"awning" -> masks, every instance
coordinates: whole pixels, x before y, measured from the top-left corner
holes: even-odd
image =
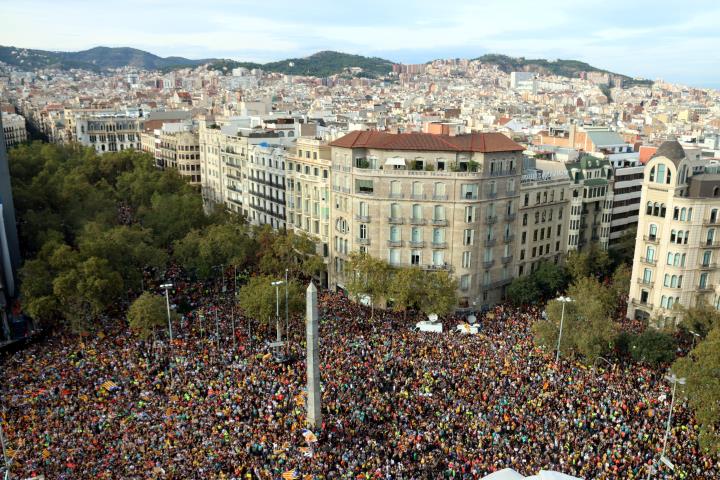
[[[386,158],[385,165],[396,166],[406,166],[406,162],[405,158],[399,157],[391,157],[387,159]]]

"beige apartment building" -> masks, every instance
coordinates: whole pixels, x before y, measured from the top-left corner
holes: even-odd
[[[331,143],[332,172],[331,177],[332,200],[330,214],[330,286],[344,288],[345,265],[351,252],[361,251],[386,260],[392,265],[413,265],[426,269],[450,270],[459,283],[459,308],[477,308],[500,301],[515,274],[512,258],[516,248],[516,220],[524,148],[500,133],[479,133],[455,136],[418,133],[396,134],[374,131],[355,131]]]
[[[192,185],[200,185],[201,181],[200,154],[200,148],[198,135],[191,131],[167,131],[163,129],[158,132],[155,153],[155,160],[157,166],[164,169],[169,168],[175,170]],[[176,124],[168,124],[171,126]]]
[[[569,223],[567,239],[567,250],[581,250],[593,243],[597,243],[602,248],[607,250],[610,240],[613,202],[613,168],[609,161],[589,155],[585,155],[575,162],[565,164],[572,184],[570,197]]]
[[[684,149],[676,140],[663,143],[645,167],[641,198],[641,204],[627,314],[629,318],[649,319],[657,327],[672,326],[678,321],[679,311],[672,306],[690,307],[705,303],[720,308],[720,291],[717,286],[720,279],[720,186],[720,163],[705,161],[696,149]]]
[[[294,151],[289,151],[286,164],[286,187],[287,228],[305,234],[318,243],[318,253],[327,259],[329,255],[330,215],[331,200],[330,191],[331,149],[326,142],[315,138],[307,137],[298,137]]]
[[[567,253],[570,206],[570,179],[564,164],[558,162],[537,160],[534,167],[524,171],[520,183],[520,199],[518,207],[517,232],[518,239],[514,258],[502,260],[514,266],[514,271],[519,277],[531,273],[544,261],[556,264],[562,264]]]
[[[23,116],[13,113],[2,112],[2,124],[6,146],[8,149],[16,145],[18,145],[26,141],[28,137],[27,134],[25,118]]]

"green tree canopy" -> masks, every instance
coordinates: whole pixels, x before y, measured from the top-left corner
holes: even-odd
[[[130,306],[127,315],[127,319],[131,330],[137,334],[140,338],[145,339],[152,335],[157,328],[167,328],[167,309],[166,300],[163,296],[150,293],[151,292],[143,292]]]
[[[458,287],[457,282],[448,271],[433,271],[426,274],[422,290],[422,295],[420,303],[420,308],[426,315],[435,314],[442,317],[453,312],[457,304],[457,296],[456,292]]]
[[[348,280],[346,286],[351,295],[356,297],[367,296],[371,305],[372,316],[374,316],[374,307],[377,301],[386,295],[388,286],[391,276],[391,270],[389,266],[385,261],[376,258],[364,253],[358,253],[356,252],[351,254],[350,259],[346,266],[346,276]]]
[[[554,296],[563,291],[567,286],[567,275],[563,267],[547,261],[542,261],[531,275],[540,291],[544,297]]]
[[[246,315],[264,323],[270,323],[276,313],[276,288],[272,284],[277,278],[264,275],[258,275],[250,278],[247,284],[243,285],[238,294],[238,303]],[[296,281],[291,280],[288,286],[288,309],[290,315],[302,313],[305,306],[304,288]],[[285,286],[279,286],[280,301],[280,316],[284,317],[285,297]]]
[[[426,288],[426,272],[416,267],[410,267],[408,268],[401,268],[394,271],[390,282],[388,286],[388,296],[393,300],[393,309],[398,312],[402,312],[406,315],[408,308],[419,305],[422,303]]]
[[[716,328],[720,328],[720,311],[705,303],[698,306],[689,308],[677,307],[681,309],[682,318],[679,324],[680,329],[684,331],[689,335],[693,332],[697,333],[701,338],[705,338],[709,332]]]
[[[596,243],[592,243],[586,250],[581,252],[575,251],[571,251],[568,255],[566,261],[566,268],[573,282],[582,278],[592,276],[597,277],[601,277],[610,273],[610,268],[611,262],[608,253]]]
[[[513,305],[520,306],[528,305],[537,302],[541,297],[542,293],[536,282],[534,277],[531,274],[526,276],[518,277],[513,280],[507,288],[506,293],[506,297]]]
[[[677,341],[670,335],[650,328],[639,334],[631,336],[628,347],[631,354],[634,360],[640,362],[646,362],[650,364],[657,365],[673,361],[676,357]]]
[[[684,376],[688,380],[685,389],[689,403],[693,410],[700,425],[700,446],[717,455],[720,454],[720,406],[717,401],[720,397],[720,327],[716,327],[710,331],[705,339],[698,344],[689,355],[676,361],[673,368],[679,376]]]

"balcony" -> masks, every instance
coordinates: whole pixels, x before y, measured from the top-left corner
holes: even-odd
[[[503,256],[501,259],[501,263],[504,265],[506,265],[512,262],[513,258],[512,254],[508,256]]]
[[[496,239],[494,238],[490,238],[492,239],[486,239],[485,242],[485,246],[488,247],[492,247],[496,245]]]
[[[401,193],[392,193],[392,192],[389,194],[389,198],[394,199],[403,199],[404,197],[405,196]]]
[[[445,264],[434,265],[436,264],[427,265],[422,267],[423,269],[433,271],[439,270],[443,270],[452,271],[452,267],[450,264],[444,263]]]
[[[716,248],[720,247],[720,241],[706,240],[707,241],[700,242],[700,247],[703,248]]]
[[[404,223],[404,219],[400,217],[388,217],[388,222],[389,224],[400,225]]]
[[[490,172],[490,176],[492,177],[509,176],[515,175],[517,174],[515,169],[508,169],[506,170],[501,170]]]
[[[447,242],[438,242],[434,241],[431,243],[431,247],[434,249],[446,249],[447,247]]]
[[[701,263],[700,268],[703,269],[708,270],[712,270],[717,268],[717,263],[711,262],[713,263]]]
[[[447,201],[448,199],[448,195],[433,195],[432,199],[436,201]]]
[[[433,219],[432,218],[431,223],[433,226],[448,226],[449,224],[448,220],[446,219]]]
[[[648,281],[646,281],[642,278],[637,278],[636,280],[638,284],[644,286],[648,288],[653,288],[654,286],[654,282]]]
[[[706,284],[707,285],[699,285],[697,289],[697,292],[700,293],[711,293],[714,291],[714,287],[710,285]]]
[[[643,301],[635,299],[631,299],[630,303],[634,306],[652,310],[653,309],[653,305],[652,303],[648,303],[645,301]]]
[[[394,248],[403,246],[403,241],[401,240],[388,240],[387,243],[388,247],[394,247]]]
[[[423,241],[411,241],[413,240],[409,241],[409,246],[412,248],[424,248],[425,246],[425,242]]]
[[[490,260],[488,261],[484,261],[483,264],[483,268],[487,269],[491,268],[494,264],[495,263],[494,260]]]
[[[370,245],[370,239],[366,238],[357,238],[357,243],[361,245]]]
[[[493,199],[497,198],[497,192],[487,192],[485,196],[488,199]]]
[[[411,194],[410,198],[413,200],[425,200],[426,198],[425,194]]]
[[[645,257],[641,257],[640,260],[640,262],[648,265],[655,266],[657,265],[657,260],[652,259],[648,259]]]
[[[511,243],[514,239],[514,235],[510,234],[511,235],[507,235],[503,236],[503,242],[506,243]]]
[[[488,215],[485,219],[485,224],[490,225],[495,224],[497,221],[497,216],[493,215],[489,216]]]
[[[500,280],[493,282],[487,283],[482,286],[482,289],[486,291],[494,289],[499,288],[510,283],[511,283],[512,279],[503,279],[505,280]]]
[[[518,193],[514,190],[509,190],[506,192],[506,196],[511,197],[516,195]]]
[[[703,221],[703,225],[706,226],[720,225],[720,219],[711,217],[710,219],[704,220]]]
[[[425,219],[421,218],[410,218],[409,221],[410,225],[425,225],[426,221]]]
[[[516,214],[514,213],[510,213],[505,215],[505,221],[508,222],[513,222],[516,218]]]
[[[655,244],[659,244],[659,237],[658,237],[655,235],[644,235],[643,238],[644,241],[650,243]]]

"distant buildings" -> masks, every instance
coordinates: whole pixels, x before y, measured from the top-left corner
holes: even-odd
[[[144,119],[138,113],[128,112],[83,112],[76,115],[74,119],[74,140],[84,145],[92,147],[99,153],[123,151],[132,148],[141,150],[140,134],[144,128]]]
[[[7,148],[11,148],[14,146],[27,141],[28,137],[26,126],[25,118],[18,114],[2,112],[2,122],[5,141]]]

